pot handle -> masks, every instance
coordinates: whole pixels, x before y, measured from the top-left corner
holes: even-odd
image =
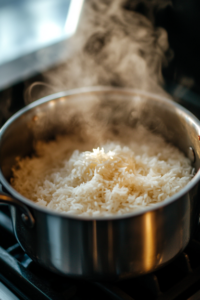
[[[29,228],[33,228],[35,221],[31,213],[27,207],[19,201],[6,194],[2,192],[0,192],[0,205],[3,204],[7,205],[11,205],[17,208],[21,209],[22,212],[21,217],[23,221]]]

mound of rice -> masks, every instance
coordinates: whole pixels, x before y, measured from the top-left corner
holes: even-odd
[[[132,136],[131,142],[126,146],[122,144],[114,142],[108,142],[100,148],[87,151],[82,146],[82,151],[77,150],[73,151],[74,143],[68,138],[60,137],[55,141],[47,143],[39,142],[36,147],[36,156],[23,158],[18,160],[16,165],[13,169],[13,177],[11,181],[12,186],[20,193],[38,204],[60,212],[65,212],[71,214],[92,216],[103,215],[122,214],[143,208],[165,200],[176,193],[186,185],[192,177],[190,161],[178,149],[171,145],[166,143],[163,138],[151,133],[143,128],[138,128]],[[80,145],[74,146],[81,149]]]

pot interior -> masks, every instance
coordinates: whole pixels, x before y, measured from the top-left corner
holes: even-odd
[[[151,94],[123,89],[101,89],[91,90],[69,94],[66,92],[62,97],[55,95],[36,101],[33,105],[26,108],[20,112],[7,122],[3,128],[1,133],[0,156],[0,164],[2,173],[8,182],[12,174],[12,167],[15,163],[16,156],[24,157],[33,153],[35,143],[39,140],[49,140],[53,139],[58,135],[69,135],[75,137],[80,141],[85,142],[90,141],[94,147],[98,146],[99,142],[107,139],[116,140],[125,139],[127,128],[130,130],[140,124],[144,125],[154,132],[162,135],[169,142],[175,145],[187,156],[191,157],[191,152],[188,147],[193,147],[195,158],[194,167],[197,171],[200,166],[199,133],[199,125],[197,119],[184,109],[171,100],[167,100]]]

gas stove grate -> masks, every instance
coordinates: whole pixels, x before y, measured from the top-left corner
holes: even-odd
[[[54,274],[50,272],[33,262],[23,251],[17,242],[14,236],[9,212],[6,208],[1,207],[0,214],[0,230],[1,234],[0,245],[0,280],[21,299],[63,300],[67,299],[78,300],[98,300],[102,299],[125,300],[141,300],[145,299],[152,300],[195,300],[200,298],[200,238],[199,233],[196,234],[195,239],[191,240],[185,251],[170,263],[158,271],[136,278],[114,283],[87,282],[87,281],[76,280]]]

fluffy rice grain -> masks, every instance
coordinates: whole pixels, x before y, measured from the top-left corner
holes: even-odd
[[[12,186],[20,193],[38,204],[60,212],[65,212],[71,214],[92,216],[103,215],[122,214],[143,208],[165,200],[173,195],[183,188],[189,181],[192,178],[190,161],[175,147],[165,142],[163,138],[151,133],[143,128],[139,128],[132,133],[130,141],[127,146],[114,142],[108,142],[100,148],[94,149],[90,151],[85,151],[89,146],[79,144],[75,145],[71,139],[62,137],[58,137],[56,141],[47,143],[41,142],[37,143],[36,152],[37,156],[18,159],[16,166],[13,169],[13,177],[11,181]],[[81,149],[82,151],[77,150],[73,151],[74,147]]]

